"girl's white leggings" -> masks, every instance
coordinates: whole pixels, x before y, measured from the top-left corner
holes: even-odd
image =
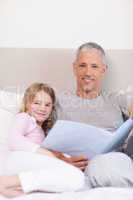
[[[46,156],[40,155],[36,153],[22,152],[18,152],[14,152],[9,155],[5,166],[6,174],[11,175],[19,175],[20,181],[24,192],[28,192],[40,190],[45,191],[52,192],[75,191],[83,188],[85,183],[84,174],[80,170],[58,159]],[[98,187],[107,187],[111,186],[116,187],[133,187],[133,162],[129,157],[122,153],[115,152],[113,153],[108,153],[103,155],[99,155],[94,158],[90,161],[85,173],[86,175],[87,188]]]
[[[5,170],[7,175],[19,175],[20,180],[23,191],[27,193],[33,191],[41,191],[54,192],[75,191],[80,189],[83,188],[85,180],[84,179],[84,174],[77,168],[67,163],[56,158],[51,157],[35,153],[19,151],[14,151],[8,156],[6,164],[6,170]]]

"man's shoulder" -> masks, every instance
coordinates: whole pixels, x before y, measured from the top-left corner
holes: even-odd
[[[57,103],[61,103],[61,102],[65,103],[64,102],[70,101],[77,98],[77,97],[74,91],[66,90],[62,91],[61,92],[57,94]]]
[[[105,102],[108,101],[116,101],[117,98],[119,94],[117,93],[119,92],[110,92],[102,91],[100,95],[95,99],[89,99],[89,101],[85,99],[78,97],[74,91],[67,90],[63,91],[59,93],[58,92],[57,99],[57,104],[62,104],[73,101],[73,102],[77,101],[76,102],[80,101],[80,102],[85,100],[89,102],[90,105],[93,102],[97,102],[101,101],[101,100]]]
[[[130,102],[129,97],[129,96],[127,92],[122,90],[118,91],[110,92],[104,95],[104,97],[106,100],[107,101],[111,103],[111,104],[117,108],[121,108],[120,109],[122,112],[123,113],[128,116],[129,115],[128,110],[129,100]]]
[[[76,93],[74,91],[70,90],[66,90],[62,91],[57,94],[57,98],[58,98],[69,97],[67,98],[72,97],[76,97]]]
[[[127,96],[127,94],[123,92],[119,91],[113,91],[107,92],[106,91],[102,92],[102,94],[103,98],[108,99],[111,101],[112,100],[117,101],[119,99],[124,98],[124,100]]]
[[[113,104],[119,105],[123,105],[124,103],[124,106],[127,102],[127,94],[123,92],[119,91],[112,91],[108,92],[106,91],[102,91],[100,95],[95,99],[92,99],[88,101],[90,105],[92,102],[96,102],[95,103],[100,101],[101,103],[101,101],[105,103],[108,102],[109,104],[109,102]],[[81,98],[76,95],[75,91],[68,90],[64,90],[66,91],[63,91],[59,93],[58,92],[57,99],[57,104],[64,104],[68,102],[70,103],[71,102],[77,102],[75,103],[80,102],[85,100]]]

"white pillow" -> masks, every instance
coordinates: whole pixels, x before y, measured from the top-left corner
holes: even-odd
[[[7,139],[8,133],[10,130],[10,128],[15,117],[15,114],[12,113],[2,108],[0,108],[0,148],[7,148]]]
[[[19,111],[23,95],[23,93],[21,92],[12,91],[0,90],[0,107],[5,109],[13,113],[17,113]]]

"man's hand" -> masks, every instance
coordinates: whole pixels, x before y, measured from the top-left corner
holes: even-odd
[[[74,166],[79,168],[80,170],[84,171],[86,167],[88,164],[88,159],[82,155],[78,156],[65,156],[63,153],[55,151],[52,151],[53,154],[58,158],[70,164],[74,165]]]
[[[64,161],[65,161],[75,166],[76,168],[77,166],[80,170],[84,171],[88,164],[88,159],[82,155],[78,156],[65,157]]]

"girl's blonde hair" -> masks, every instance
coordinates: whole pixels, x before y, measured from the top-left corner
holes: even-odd
[[[51,97],[53,106],[52,111],[48,119],[43,123],[42,127],[46,135],[47,135],[48,130],[52,127],[56,119],[56,108],[55,110],[56,99],[54,90],[48,85],[43,83],[34,83],[28,87],[25,92],[24,95],[22,102],[21,109],[20,107],[20,112],[27,112],[29,102],[30,103],[32,103],[35,97],[38,92],[43,91],[49,95]]]

